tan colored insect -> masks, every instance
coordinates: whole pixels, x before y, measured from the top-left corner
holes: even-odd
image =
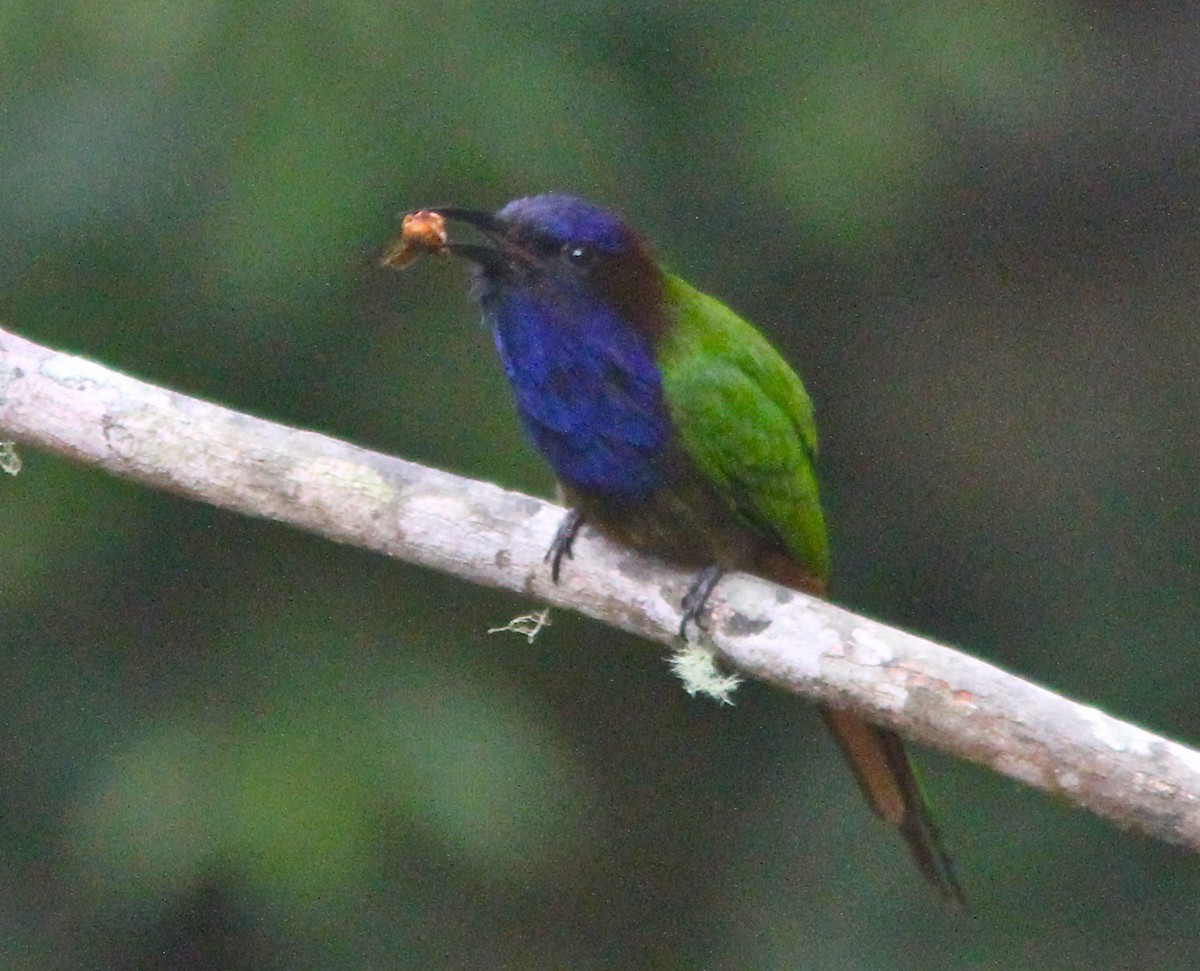
[[[402,221],[400,237],[390,246],[381,259],[381,265],[399,269],[408,265],[423,253],[442,253],[448,240],[444,217],[438,213],[427,209],[405,214]]]

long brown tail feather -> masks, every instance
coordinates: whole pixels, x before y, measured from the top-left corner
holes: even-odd
[[[965,894],[958,880],[954,863],[944,846],[908,757],[901,737],[893,731],[876,726],[848,712],[824,707],[820,711],[855,776],[868,803],[880,818],[898,829],[921,873],[948,903],[958,910],[967,911]]]
[[[875,725],[846,711],[823,707],[822,714],[870,806],[881,819],[898,829],[921,873],[950,905],[960,911],[967,911],[965,894],[957,878],[953,861],[945,849],[900,736],[893,731]],[[760,557],[757,572],[768,579],[820,597],[827,595],[827,583],[783,552],[773,552]]]

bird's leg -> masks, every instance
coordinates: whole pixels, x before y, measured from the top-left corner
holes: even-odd
[[[689,622],[694,622],[699,629],[705,629],[699,619],[713,590],[725,572],[723,567],[713,564],[703,569],[697,574],[682,601],[683,615],[678,633],[682,640],[687,641],[686,628]]]
[[[552,581],[558,584],[562,558],[573,558],[572,545],[584,521],[583,513],[577,508],[571,508],[561,522],[554,538],[544,557],[544,562],[550,562]]]

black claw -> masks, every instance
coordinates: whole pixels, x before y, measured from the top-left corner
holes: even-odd
[[[678,633],[682,640],[687,641],[686,628],[689,622],[694,622],[699,630],[705,629],[700,619],[711,593],[725,572],[721,566],[713,564],[705,568],[697,574],[682,601],[683,615]]]
[[[554,538],[544,557],[544,562],[550,562],[552,581],[558,584],[561,564],[564,557],[569,559],[573,558],[572,545],[584,521],[583,513],[578,508],[571,508],[561,522]]]

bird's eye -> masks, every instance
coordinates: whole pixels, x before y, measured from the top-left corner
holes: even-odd
[[[562,247],[561,251],[565,259],[573,265],[579,267],[586,266],[592,262],[596,252],[590,247],[583,245],[568,243]]]

